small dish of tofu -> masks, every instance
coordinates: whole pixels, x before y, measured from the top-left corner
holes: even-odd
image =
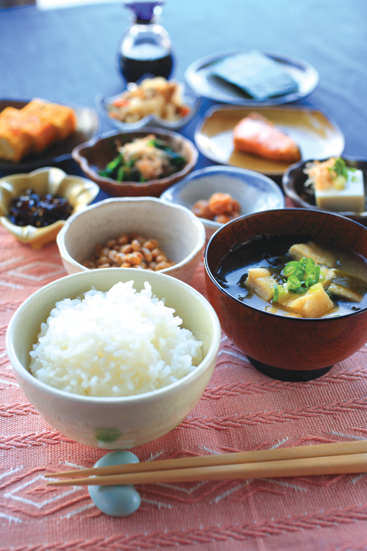
[[[334,156],[321,160],[307,160],[291,165],[283,175],[282,184],[285,193],[297,206],[310,209],[319,209],[340,214],[363,224],[367,223],[366,193],[367,179],[367,161],[347,158],[347,157]]]

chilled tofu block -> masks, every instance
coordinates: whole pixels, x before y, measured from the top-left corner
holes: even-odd
[[[319,245],[313,242],[309,242],[307,243],[296,244],[289,248],[289,253],[295,260],[299,260],[304,257],[308,258],[312,258],[316,264],[325,265],[331,268],[334,266],[336,260],[334,255],[328,251],[324,249]]]
[[[365,192],[363,174],[361,170],[354,170],[356,171],[347,170],[348,177],[344,189],[338,189],[334,187],[330,187],[326,189],[319,189],[315,188],[315,195],[316,205],[323,209],[338,212],[362,212],[366,210],[365,201]]]
[[[265,268],[254,268],[249,270],[248,275],[246,282],[246,287],[256,293],[259,297],[268,302],[272,300],[274,296],[274,285],[276,281],[269,271]]]
[[[283,307],[289,311],[307,318],[318,318],[327,314],[334,308],[334,304],[324,289],[322,285],[317,284],[309,289],[305,295],[297,295],[291,292],[288,296],[282,303]]]

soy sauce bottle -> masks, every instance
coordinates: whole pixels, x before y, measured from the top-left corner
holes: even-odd
[[[161,76],[168,79],[172,72],[173,66],[173,57],[171,41],[167,32],[159,23],[158,18],[164,0],[143,1],[135,0],[126,0],[124,3],[125,7],[132,10],[134,15],[132,23],[124,36],[119,49],[119,64],[120,70],[124,78],[128,82],[135,82],[145,76]]]

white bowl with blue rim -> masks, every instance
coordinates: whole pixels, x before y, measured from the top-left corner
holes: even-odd
[[[193,172],[183,180],[166,190],[161,196],[161,200],[170,203],[181,205],[191,210],[194,204],[199,200],[204,199],[208,200],[215,192],[229,193],[241,206],[240,216],[268,210],[285,208],[285,197],[280,187],[268,177],[256,172],[235,167],[211,166]],[[223,225],[211,220],[200,218],[205,227],[207,240]]]
[[[150,114],[134,122],[129,123],[118,120],[109,116],[111,109],[111,107],[115,101],[121,98],[121,93],[111,97],[96,96],[96,103],[99,110],[117,129],[126,132],[142,129],[148,126],[153,127],[176,131],[181,129],[191,121],[197,113],[201,103],[201,98],[192,91],[187,85],[181,84],[182,88],[182,98],[184,103],[188,106],[190,110],[186,115],[179,119],[175,120],[168,120],[160,118],[158,115]],[[140,80],[135,84],[129,85],[134,87],[140,83]]]

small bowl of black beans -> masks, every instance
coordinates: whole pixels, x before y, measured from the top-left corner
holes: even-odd
[[[55,241],[58,233],[68,218],[73,214],[82,210],[95,199],[99,191],[98,185],[87,179],[75,176],[69,176],[58,167],[38,169],[28,174],[15,174],[0,179],[0,223],[17,239],[23,243],[29,244],[35,249],[40,249],[47,243]]]

